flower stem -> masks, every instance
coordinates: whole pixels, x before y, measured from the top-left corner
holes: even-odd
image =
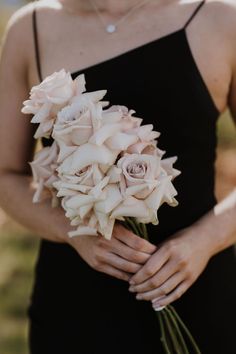
[[[146,224],[142,223],[140,225],[142,230],[143,236],[143,238],[147,240],[148,242],[149,240],[147,229]]]
[[[144,232],[143,234],[142,224],[137,222],[134,218],[134,221],[139,230],[140,235],[143,239],[144,237]]]
[[[172,354],[172,353],[168,345],[166,335],[164,324],[161,312],[156,312],[157,317],[158,317],[160,328],[161,333],[161,337],[160,339],[161,341],[166,354]]]
[[[192,335],[175,310],[173,306],[169,305],[163,310],[159,312],[156,312],[159,321],[161,334],[161,341],[164,348],[166,354],[188,354],[190,353],[183,335],[182,332],[185,334],[192,346],[196,354],[202,354],[196,343]],[[126,217],[123,223],[127,228],[135,233],[142,238],[149,240],[146,224],[142,223],[138,223],[136,219],[132,217]]]
[[[127,222],[130,227],[131,230],[139,236],[142,237],[142,233],[141,235],[138,227],[136,223],[133,219],[134,218],[131,218],[127,217],[126,219],[125,217],[125,222]]]
[[[181,354],[189,354],[189,352],[185,341],[178,324],[173,313],[170,310],[168,305],[165,309],[166,311],[166,315],[169,316],[170,319],[172,323],[179,338],[180,343],[182,347],[182,349]]]
[[[182,349],[179,342],[177,337],[176,336],[174,329],[175,329],[175,326],[173,326],[173,322],[168,314],[168,311],[165,309],[162,311],[164,319],[165,322],[170,335],[170,337],[173,343],[173,346],[176,352],[176,354],[185,354],[185,353]]]
[[[201,352],[195,341],[195,340],[190,332],[175,310],[173,306],[169,305],[169,309],[172,313],[176,319],[179,323],[182,328],[189,339],[193,347],[193,348],[197,354],[201,354]]]

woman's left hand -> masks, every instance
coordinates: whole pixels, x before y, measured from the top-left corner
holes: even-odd
[[[154,309],[158,309],[171,303],[181,297],[186,291],[195,281],[203,271],[213,254],[212,246],[206,234],[199,233],[197,228],[189,227],[180,231],[158,247],[157,251],[152,255],[146,263],[130,280],[130,291],[137,293],[136,299],[143,300],[152,301]]]

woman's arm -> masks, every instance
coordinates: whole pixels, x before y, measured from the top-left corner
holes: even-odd
[[[123,280],[128,280],[131,274],[135,274],[157,248],[155,246],[133,234],[119,225],[115,226],[112,240],[108,241],[100,237],[88,236],[82,236],[71,239],[66,235],[71,226],[61,207],[52,208],[49,199],[36,204],[32,203],[33,190],[30,186],[31,178],[31,173],[28,162],[32,160],[34,149],[34,128],[30,121],[30,117],[21,114],[22,102],[28,98],[29,90],[28,77],[34,64],[34,47],[32,31],[32,9],[30,4],[19,11],[10,20],[5,34],[2,55],[0,65],[0,205],[11,217],[30,229],[34,233],[47,240],[58,242],[64,242],[70,244],[90,266],[97,270]]]
[[[30,116],[27,117],[21,113],[22,102],[28,97],[29,89],[27,76],[30,63],[29,53],[33,53],[33,43],[31,35],[31,24],[30,10],[29,6],[27,10],[21,11],[14,15],[9,22],[4,36],[0,66],[0,197],[0,204],[3,209],[16,220],[39,235],[53,241],[64,242],[66,233],[69,228],[69,224],[60,208],[51,209],[49,200],[41,204],[32,204],[32,198],[33,192],[30,186],[30,168],[28,162],[32,160],[34,151],[33,126],[30,122]]]

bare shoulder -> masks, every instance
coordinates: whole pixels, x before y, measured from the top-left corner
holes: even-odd
[[[16,11],[10,18],[8,22],[3,35],[2,44],[3,49],[2,52],[2,62],[6,55],[6,60],[9,60],[11,65],[16,60],[20,63],[25,62],[27,58],[27,52],[26,48],[30,48],[32,45],[31,33],[32,23],[32,16],[33,4],[31,3]]]
[[[41,0],[42,1],[32,2],[22,7],[15,12],[10,18],[7,24],[5,31],[4,37],[10,36],[12,35],[16,36],[16,39],[24,38],[26,40],[30,35],[29,30],[32,24],[32,16],[33,10],[36,6],[37,12],[56,12],[59,7],[57,2],[53,1]]]
[[[8,22],[3,35],[2,43],[2,53],[1,57],[0,66],[1,73],[6,70],[6,67],[9,67],[16,73],[28,75],[28,69],[31,65],[34,60],[34,50],[33,27],[32,16],[34,7],[36,6],[38,12],[53,12],[57,11],[58,3],[56,1],[41,0],[43,1],[32,2],[22,7],[13,14],[10,18]]]
[[[226,33],[231,34],[235,33],[236,36],[236,1],[234,0],[206,0],[205,7],[205,12],[206,16],[212,23],[216,27],[218,27],[218,31],[220,31],[224,33],[226,30]]]

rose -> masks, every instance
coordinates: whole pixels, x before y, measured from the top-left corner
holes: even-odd
[[[135,153],[142,154],[140,153],[149,154],[149,148],[151,152],[152,155],[154,150],[156,154],[157,154],[161,156],[165,153],[158,149],[156,149],[157,141],[156,139],[160,136],[160,133],[156,131],[153,131],[153,125],[151,124],[146,124],[148,125],[143,125],[139,127],[135,128],[130,131],[131,134],[134,134],[138,136],[138,139],[136,143],[130,146],[127,150],[128,153]]]
[[[108,149],[105,145],[97,146],[93,144],[88,143],[80,146],[76,148],[76,150],[67,157],[64,160],[59,166],[57,170],[60,176],[65,175],[74,175],[77,171],[81,170],[90,165],[94,164],[98,164],[101,169],[105,172],[111,166],[114,164],[116,159],[119,152]]]
[[[23,102],[24,106],[21,111],[27,114],[33,114],[34,116],[31,121],[33,123],[38,123],[40,124],[35,134],[34,138],[45,137],[49,137],[57,114],[59,110],[71,100],[74,95],[80,95],[85,89],[85,83],[84,76],[80,75],[77,79],[73,81],[69,72],[67,73],[63,68],[61,71],[53,73],[38,85],[32,88],[30,94],[30,99]]]
[[[139,199],[145,199],[153,190],[157,185],[158,181],[157,180],[160,173],[160,159],[156,157],[151,155],[131,154],[127,154],[117,161],[117,167],[121,169],[122,173],[121,175],[120,186],[121,191],[125,196],[132,195]]]
[[[114,193],[115,186],[108,185],[109,180],[109,176],[104,176],[103,172],[100,170],[97,164],[93,164],[78,171],[73,175],[65,175],[61,176],[61,180],[55,182],[54,186],[58,191],[57,197],[62,197],[62,206],[66,212],[66,216],[71,219],[71,225],[77,226],[77,229],[72,231],[69,235],[71,236],[78,236],[82,234],[88,234],[97,235],[98,232],[102,234],[107,238],[111,237],[114,221],[109,217],[109,213],[122,199],[117,186],[116,187],[118,193]],[[112,194],[114,198],[110,198]]]
[[[85,93],[79,96],[73,97],[73,103],[69,105],[64,108],[58,113],[58,117],[55,123],[53,131],[53,138],[58,141],[63,141],[65,145],[71,146],[75,145],[78,146],[83,144],[87,142],[92,135],[94,131],[96,122],[101,120],[101,116],[102,108],[105,103],[101,101],[99,104],[95,105],[97,103],[103,98],[106,93],[107,92],[104,90],[89,93]]]
[[[36,188],[33,198],[33,202],[35,203],[40,201],[43,191],[50,191],[53,198],[53,206],[56,202],[56,201],[53,183],[58,180],[56,169],[58,167],[57,163],[58,149],[56,142],[54,142],[51,147],[46,147],[36,153],[34,159],[30,164],[32,170],[33,176],[33,183]]]
[[[110,149],[117,150],[126,150],[129,146],[137,142],[138,137],[135,131],[134,134],[127,132],[139,126],[141,119],[139,118],[132,117],[127,108],[122,106],[113,106],[105,110],[102,109],[107,103],[101,100],[107,92],[103,90],[89,93],[85,93],[79,97],[73,98],[73,104],[64,108],[58,113],[58,117],[53,130],[53,138],[58,141],[59,145],[63,142],[66,146],[71,146],[75,145],[79,146],[87,142],[99,145],[106,144]]]
[[[162,204],[166,202],[170,205],[174,206],[178,205],[176,199],[174,198],[177,193],[171,181],[175,177],[171,173],[173,169],[171,169],[174,159],[169,159],[167,163],[162,164],[161,159],[158,155],[134,154],[126,154],[117,162],[117,166],[120,170],[120,189],[123,196],[123,200],[112,212],[111,217],[123,220],[125,216],[134,217],[141,223],[149,223],[158,224],[157,211]],[[114,172],[110,175],[114,176]]]

